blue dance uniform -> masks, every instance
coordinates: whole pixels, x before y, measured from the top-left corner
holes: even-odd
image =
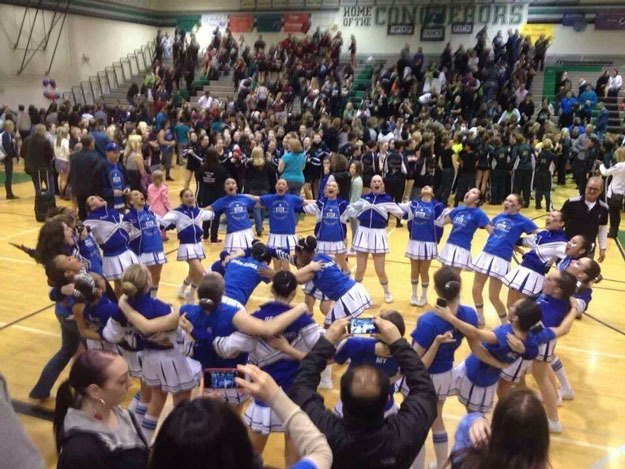
[[[238,194],[236,195],[227,195],[216,200],[210,206],[215,213],[219,214],[223,213],[226,217],[227,224],[226,233],[226,237],[224,241],[224,248],[231,252],[237,249],[244,249],[251,246],[254,239],[248,212],[253,210],[256,204],[255,200],[243,195]]]
[[[435,225],[435,221],[439,218],[444,209],[444,205],[436,200],[428,202],[419,199],[415,199],[407,203],[399,204],[400,208],[405,212],[405,216],[408,220],[409,241],[405,255],[407,258],[418,260],[433,260],[437,255],[437,244],[442,234],[442,229]]]
[[[201,243],[203,232],[202,226],[203,222],[213,220],[214,216],[214,212],[201,209],[196,206],[182,205],[167,213],[160,221],[162,226],[167,227],[174,224],[178,232],[179,246],[177,260],[182,261],[197,259],[204,259],[205,255]]]
[[[456,207],[447,214],[451,221],[452,227],[446,243],[439,255],[438,260],[444,265],[455,268],[470,269],[471,261],[471,243],[476,230],[479,228],[484,228],[490,224],[490,221],[485,213],[479,207]]]
[[[310,203],[303,208],[305,212],[316,216],[315,235],[317,239],[317,252],[328,254],[342,254],[347,252],[345,241],[347,230],[346,225],[341,218],[345,212],[348,206],[347,201],[338,197],[331,199],[326,197],[322,197],[314,203]]]
[[[267,209],[269,220],[269,232],[267,246],[272,248],[290,250],[294,248],[297,242],[295,234],[296,222],[296,213],[302,212],[303,200],[299,197],[292,194],[279,195],[277,194],[269,194],[260,196],[260,204]]]
[[[522,233],[528,234],[534,232],[537,228],[536,224],[529,219],[519,214],[515,214],[511,215],[503,213],[493,218],[492,223],[493,228],[482,251],[478,257],[472,261],[472,269],[477,272],[493,277],[499,280],[503,281],[509,270],[510,261],[516,244]]]
[[[108,280],[116,280],[121,279],[123,272],[128,266],[139,262],[138,258],[129,247],[129,242],[130,236],[119,212],[106,206],[103,206],[90,212],[84,224],[90,228],[93,235],[103,252],[103,271],[104,277]]]
[[[145,205],[140,211],[133,207],[124,215],[124,221],[130,224],[135,228],[134,232],[136,236],[131,236],[130,246],[138,257],[141,263],[147,266],[165,264],[166,260],[163,250],[163,243],[159,223],[155,215]]]

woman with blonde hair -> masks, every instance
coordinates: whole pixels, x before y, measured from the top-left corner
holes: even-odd
[[[124,164],[126,168],[130,184],[131,190],[136,190],[142,192],[145,196],[147,193],[147,187],[149,183],[149,176],[146,172],[142,152],[142,137],[139,135],[130,135],[127,140],[124,155]]]
[[[70,151],[68,133],[67,127],[63,126],[58,126],[56,133],[56,137],[54,143],[54,150],[55,158],[54,162],[55,168],[59,175],[59,189],[60,197],[65,200],[70,199],[65,192],[67,187],[69,168],[69,161]]]
[[[191,391],[199,382],[201,374],[201,364],[183,355],[176,345],[179,341],[178,334],[178,328],[169,329],[163,329],[157,335],[143,336],[142,367],[142,379],[151,389],[151,399],[145,416],[142,423],[142,429],[147,441],[151,442],[158,419],[162,411],[168,393],[172,394],[174,406],[190,397]],[[128,309],[135,310],[146,318],[152,319],[169,315],[172,311],[172,306],[150,296],[152,281],[150,273],[146,266],[136,263],[125,270],[122,279],[122,295],[119,300],[119,307],[125,314]]]
[[[245,164],[242,184],[244,193],[256,196],[264,195],[270,193],[273,178],[275,181],[274,171],[267,162],[262,147],[257,146],[252,149],[250,158]],[[255,228],[257,236],[261,236],[263,231],[263,210],[260,206],[256,206],[253,210],[255,224]]]

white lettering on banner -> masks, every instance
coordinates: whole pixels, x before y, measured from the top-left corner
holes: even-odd
[[[375,7],[362,5],[354,6],[346,6],[342,7],[343,26],[394,26],[399,25],[404,26],[408,25],[441,26],[455,24],[466,25],[462,28],[458,28],[458,32],[466,34],[470,24],[515,25],[523,22],[526,11],[526,4],[518,4],[496,3],[481,5],[449,5],[444,3],[435,6],[429,5],[379,5]]]
[[[357,27],[368,26],[372,26],[372,6],[351,6],[347,7],[344,7],[344,11],[343,26],[349,27],[353,25]]]

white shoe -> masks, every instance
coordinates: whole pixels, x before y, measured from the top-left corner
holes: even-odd
[[[550,433],[554,433],[558,434],[562,433],[562,426],[560,421],[553,421],[549,419],[548,420],[549,429]]]
[[[563,401],[562,396],[559,390],[557,393],[557,398],[556,403],[557,407],[561,407],[563,405]]]
[[[333,389],[333,384],[332,380],[322,379],[318,387],[320,389],[329,390]]]
[[[573,400],[574,398],[574,392],[572,389],[568,390],[566,390],[560,389],[559,391],[560,397],[561,395],[562,400]]]
[[[185,300],[185,289],[181,288],[177,290],[177,298]]]
[[[410,304],[414,306],[418,306],[419,302],[419,301],[416,295],[412,295],[410,299]]]
[[[384,299],[385,303],[389,303],[393,302],[393,297],[391,293],[390,292],[388,293],[384,293]]]
[[[193,293],[190,291],[189,291],[185,293],[184,298],[186,304],[193,304],[195,303],[195,299]]]
[[[423,296],[419,298],[416,305],[420,307],[422,307],[426,305],[427,303],[427,297],[423,297]]]

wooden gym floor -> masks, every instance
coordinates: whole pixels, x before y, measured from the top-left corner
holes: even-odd
[[[575,324],[571,333],[559,342],[558,354],[564,363],[575,392],[575,399],[564,403],[559,410],[564,429],[562,434],[551,438],[551,461],[554,468],[625,468],[625,417],[621,379],[625,378],[625,316],[619,312],[625,301],[625,263],[621,250],[613,240],[609,240],[607,260],[602,265],[604,281],[595,288],[588,315]],[[49,467],[54,467],[56,459],[49,416],[55,402],[51,400],[41,404],[29,401],[28,394],[46,361],[57,349],[60,343],[59,329],[47,291],[43,269],[8,243],[12,242],[34,247],[40,225],[34,220],[32,183],[26,182],[15,186],[14,191],[22,199],[13,201],[0,200],[0,283],[3,295],[0,301],[0,372],[6,376],[14,403],[19,410],[20,419]],[[388,229],[391,252],[387,258],[387,268],[395,301],[391,306],[403,313],[409,333],[413,328],[416,320],[423,310],[409,305],[410,289],[408,260],[403,256],[408,237],[406,228],[392,228]],[[173,232],[165,246],[169,262],[164,268],[159,297],[179,306],[175,292],[186,272],[186,265],[175,261],[177,244]],[[264,454],[266,463],[276,467],[284,467],[282,437],[273,435]],[[452,397],[445,406],[444,414],[451,441],[458,420],[464,413],[464,408]],[[375,301],[373,314],[383,307],[381,290],[371,265],[363,282]],[[270,297],[268,286],[260,285],[248,306],[250,311]],[[169,185],[171,198],[174,204],[181,186],[182,170],[177,169],[172,173],[177,180]],[[462,297],[466,304],[472,305],[470,289],[473,274],[463,273],[464,286]],[[554,203],[558,208],[566,198],[574,193],[574,188],[556,189]],[[205,244],[207,255],[206,266],[215,259],[222,246]],[[545,213],[531,208],[522,212],[542,225]],[[485,242],[485,232],[479,231],[474,242],[473,253],[477,254]],[[299,233],[311,233],[314,225],[310,216],[299,225]],[[328,406],[332,406],[338,395],[337,385],[332,391],[323,391]],[[487,304],[487,324],[492,327],[498,324],[494,310]],[[456,355],[458,362],[468,353],[468,347],[464,343]],[[485,210],[491,217],[499,212],[499,208],[486,205]],[[428,462],[433,460],[432,440],[428,439]],[[342,372],[341,367],[335,366],[335,385]],[[429,301],[433,302],[434,294],[430,288]],[[317,310],[315,317],[321,321],[321,315]],[[433,262],[432,273],[439,263]],[[67,369],[60,378],[67,376]],[[535,386],[530,377],[528,383]]]

